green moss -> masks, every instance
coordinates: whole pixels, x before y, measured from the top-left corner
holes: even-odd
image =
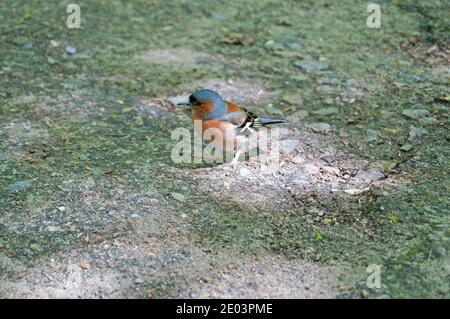
[[[2,128],[13,122],[31,123],[46,130],[48,137],[24,140],[16,144],[8,142],[13,131],[4,129],[0,133],[0,217],[8,216],[9,225],[18,225],[15,229],[0,225],[0,252],[31,264],[52,254],[84,244],[78,237],[79,230],[50,234],[41,226],[44,219],[59,220],[52,212],[59,203],[68,201],[77,205],[79,190],[67,189],[64,183],[71,179],[78,181],[91,177],[138,189],[150,185],[165,194],[184,187],[184,193],[198,194],[197,185],[190,180],[180,181],[176,176],[160,174],[160,164],[170,165],[170,129],[181,124],[143,117],[135,110],[124,112],[119,100],[130,106],[140,97],[159,97],[189,91],[193,83],[208,78],[247,78],[259,80],[269,89],[281,91],[283,96],[302,94],[302,108],[310,112],[305,122],[326,122],[348,135],[348,142],[340,135],[341,149],[367,160],[388,160],[400,166],[385,168],[388,174],[402,173],[414,182],[403,189],[383,194],[373,194],[366,204],[356,203],[349,208],[338,200],[319,203],[327,215],[309,224],[304,211],[258,212],[205,196],[201,201],[178,205],[179,209],[189,213],[196,208],[204,212],[195,216],[190,235],[195,243],[209,249],[219,249],[238,254],[282,254],[288,257],[302,257],[330,264],[343,264],[361,267],[371,263],[383,264],[384,293],[394,297],[442,297],[440,282],[445,276],[440,267],[448,254],[448,103],[442,97],[448,96],[448,83],[424,62],[425,52],[417,52],[417,60],[410,53],[414,43],[425,41],[443,43],[448,32],[446,10],[442,9],[443,1],[382,1],[382,28],[375,31],[365,26],[367,1],[249,1],[167,2],[161,1],[95,1],[81,4],[82,30],[70,30],[65,27],[65,4],[58,1],[35,2],[6,0],[0,2],[0,124]],[[137,53],[163,48],[181,48],[248,60],[247,66],[240,68],[202,64],[191,70],[183,70],[169,65],[145,64],[134,58]],[[340,111],[330,115],[311,112],[325,107],[326,97],[317,91],[320,81],[334,79],[342,83],[353,78],[367,89],[364,98],[351,104],[334,99],[331,104]],[[402,109],[424,108],[439,121],[416,147],[406,153],[399,148],[409,140],[410,126],[422,126],[419,120],[403,117]],[[305,73],[296,66],[309,59],[325,64],[329,67],[319,72]],[[220,41],[232,32],[252,41],[234,45]],[[49,102],[45,99],[63,97],[60,107],[44,112],[41,106]],[[29,181],[32,186],[19,192],[10,192],[10,186],[19,181]],[[63,111],[74,106],[90,105],[82,115]],[[377,131],[377,143],[367,143],[367,130]],[[67,45],[77,47],[77,54],[70,56],[64,52]],[[180,169],[187,170],[205,166],[178,165]],[[36,96],[38,100],[22,100],[27,96]],[[135,172],[143,167],[148,169],[137,176]],[[75,98],[73,92],[88,92]],[[102,225],[102,215],[95,223]],[[32,215],[31,226],[25,226]],[[103,107],[104,115],[96,114]],[[126,80],[114,80],[119,75]]]

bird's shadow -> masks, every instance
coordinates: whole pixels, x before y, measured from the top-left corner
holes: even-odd
[[[201,163],[183,163],[175,164],[174,167],[181,169],[193,169],[212,168],[217,167],[226,163],[207,163],[203,162]]]

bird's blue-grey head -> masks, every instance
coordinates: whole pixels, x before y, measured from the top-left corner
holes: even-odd
[[[213,109],[208,115],[204,117],[205,120],[222,117],[226,110],[226,106],[224,101],[222,97],[216,92],[212,90],[206,89],[203,89],[196,91],[189,96],[189,98],[182,101],[177,104],[187,107],[191,108],[195,108],[200,106],[205,103],[209,103],[209,104],[213,105]]]

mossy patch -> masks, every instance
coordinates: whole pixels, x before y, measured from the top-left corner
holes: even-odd
[[[27,265],[31,269],[75,248],[90,250],[90,244],[145,231],[126,219],[130,206],[144,216],[147,204],[157,210],[169,235],[158,237],[162,245],[177,245],[175,237],[206,250],[216,250],[235,256],[282,255],[287,258],[312,260],[328,265],[341,265],[358,268],[358,277],[349,279],[350,288],[341,297],[360,297],[360,290],[365,289],[366,265],[374,263],[382,265],[382,290],[369,290],[368,296],[447,298],[448,260],[448,74],[443,66],[449,57],[445,45],[448,23],[443,1],[382,1],[382,29],[367,29],[366,1],[308,1],[296,2],[248,1],[168,2],[160,1],[98,1],[81,3],[82,29],[72,31],[66,27],[66,6],[59,2],[21,2],[8,0],[0,2],[0,203],[0,253]],[[318,134],[332,136],[333,147],[355,159],[387,164],[381,169],[389,178],[401,180],[399,189],[365,193],[351,201],[310,195],[297,198],[297,207],[257,210],[212,196],[192,176],[201,165],[174,165],[170,159],[172,128],[190,125],[189,119],[180,117],[162,105],[145,102],[190,92],[194,87],[208,85],[240,93],[239,100],[275,114],[292,118],[294,127],[316,127]],[[161,287],[157,296],[169,296],[171,290],[180,291],[191,283],[184,275],[172,276],[162,270],[163,274],[149,281],[149,289]],[[197,52],[189,59],[196,65],[181,69],[174,60],[167,59],[162,63],[148,63],[135,57],[153,51],[152,59],[164,57],[164,52]],[[140,198],[135,205],[114,202],[122,188]],[[142,189],[149,189],[164,197],[157,205],[143,200]],[[169,196],[174,192],[181,194],[187,201],[179,202]],[[107,210],[124,209],[116,217]],[[240,87],[252,91],[247,97]],[[407,114],[423,114],[419,119]],[[265,90],[258,99],[259,87]]]

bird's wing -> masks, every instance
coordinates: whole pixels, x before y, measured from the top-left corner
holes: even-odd
[[[259,117],[253,113],[232,103],[225,101],[227,109],[227,112],[218,120],[230,122],[235,126],[238,134],[248,134],[254,132],[255,128],[257,131],[260,127],[273,124],[284,123],[285,121],[281,119],[273,119],[269,118]]]
[[[248,122],[252,122],[253,124],[253,120],[257,117],[254,114],[243,108],[241,108],[234,104],[229,102],[225,101],[227,108],[227,113],[223,116],[221,120],[228,121],[237,126],[238,127],[244,127]]]

